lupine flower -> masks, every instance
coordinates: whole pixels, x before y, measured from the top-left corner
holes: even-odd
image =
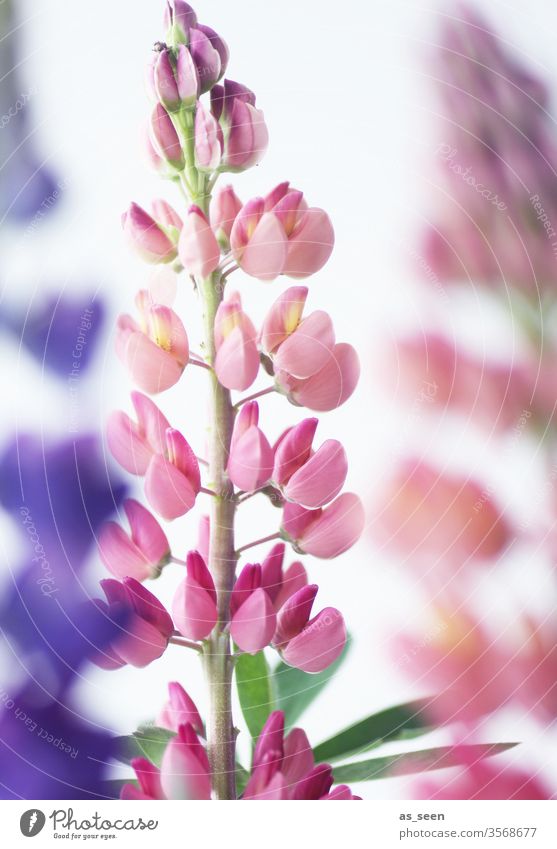
[[[216,602],[217,598],[213,579],[201,555],[196,551],[188,552],[187,561],[187,571],[186,576],[179,586],[174,596],[172,607],[173,617],[177,628],[182,635],[188,639],[199,640],[204,639],[209,636],[217,621],[218,615]]]
[[[160,774],[161,784],[166,799],[176,799],[207,800],[211,798],[211,771],[207,755],[192,726],[187,723],[179,726],[177,735],[169,741],[163,755]]]
[[[501,764],[498,760],[494,763],[483,758],[470,763],[451,778],[441,782],[434,779],[422,779],[414,783],[413,798],[432,800],[544,800],[555,798],[550,789],[540,776],[522,769],[518,769],[511,765]]]
[[[108,603],[95,599],[94,604],[110,619],[122,624],[120,633],[108,648],[96,653],[93,659],[98,666],[107,669],[115,669],[128,664],[138,667],[144,667],[160,657],[166,649],[174,628],[171,618],[159,600],[136,580],[127,576],[122,582],[112,579],[105,579],[100,582]]]
[[[231,185],[227,185],[218,189],[213,196],[210,207],[210,218],[211,226],[221,247],[225,250],[229,250],[229,241],[232,228],[235,219],[242,207],[242,203]]]
[[[189,273],[204,278],[209,276],[218,266],[220,259],[220,249],[214,234],[206,217],[199,207],[192,205],[189,210],[180,235],[179,248],[180,260]]]
[[[177,252],[176,245],[177,239],[173,240],[170,234],[143,209],[137,203],[132,203],[122,218],[123,229],[131,245],[143,260],[150,263],[163,263],[170,262],[176,258]]]
[[[241,490],[249,492],[260,488],[269,481],[273,466],[273,451],[263,431],[258,427],[259,413],[258,403],[254,401],[244,404],[237,416],[235,423],[231,441],[227,472],[233,484]]]
[[[140,314],[139,324],[130,315],[121,315],[118,320],[116,342],[116,351],[120,359],[128,368],[132,377],[138,386],[146,392],[155,394],[165,390],[177,383],[189,359],[189,343],[185,328],[177,314],[167,306],[153,303],[148,292],[142,289],[136,297],[136,305]]]
[[[166,520],[171,520],[186,514],[194,505],[201,486],[199,465],[196,456],[185,439],[179,431],[169,428],[165,434],[166,449],[164,454],[155,453],[150,459],[145,478],[145,492],[147,499],[154,510]]]
[[[229,57],[228,47],[222,38],[208,26],[198,23],[194,10],[182,0],[167,3],[165,14],[165,26],[168,31],[167,40],[179,46],[183,44],[188,46],[190,52],[195,65],[199,82],[199,94],[205,93],[210,90],[226,71]]]
[[[491,362],[479,359],[458,348],[453,342],[441,335],[432,332],[424,335],[416,335],[397,340],[395,358],[390,355],[381,359],[383,363],[396,362],[396,370],[386,375],[390,387],[396,384],[397,398],[402,395],[404,400],[424,399],[424,409],[433,407],[441,412],[448,408],[465,415],[482,426],[504,430],[516,427],[525,411],[531,416],[532,397],[536,382],[536,370],[529,370],[526,363],[514,364]]]
[[[194,133],[195,139],[195,163],[198,170],[211,172],[217,169],[221,161],[223,144],[222,137],[222,129],[213,115],[199,102],[196,112]]]
[[[151,118],[151,122],[150,127],[153,141],[157,151],[166,162],[178,171],[183,170],[185,163],[182,147],[171,118],[165,108],[161,104],[157,104],[154,108]]]
[[[233,292],[229,298],[221,303],[216,313],[214,331],[217,354],[214,367],[220,383],[228,389],[245,390],[253,383],[258,373],[260,361],[256,342],[257,334],[251,321],[243,310],[240,295]]]
[[[272,280],[281,274],[297,278],[304,278],[320,270],[330,257],[334,243],[334,232],[328,215],[321,209],[308,207],[302,192],[290,188],[289,183],[283,183],[276,187],[264,198],[255,198],[247,203],[236,218],[231,234],[230,242],[235,259],[246,273],[263,280]]]
[[[170,682],[168,686],[169,698],[157,718],[156,725],[177,732],[180,726],[189,723],[197,733],[203,735],[204,731],[203,723],[195,703],[181,685],[177,682]]]
[[[272,601],[262,585],[262,579],[261,566],[248,564],[243,569],[237,579],[231,595],[230,604],[231,620],[230,633],[236,644],[244,651],[250,653],[257,653],[270,643],[275,632],[276,622],[276,617]]]
[[[19,346],[27,350],[41,366],[49,370],[58,377],[67,378],[75,367],[74,363],[79,359],[79,374],[83,375],[89,367],[95,355],[105,322],[105,307],[97,297],[80,294],[74,295],[70,298],[56,294],[48,296],[29,306],[25,311],[4,304],[0,319],[0,326],[10,331]]]
[[[261,584],[273,602],[276,612],[278,612],[288,599],[296,592],[308,583],[306,571],[302,563],[297,560],[284,570],[284,562],[285,546],[283,542],[275,544],[261,564],[262,576]]]
[[[112,412],[108,420],[106,432],[108,446],[113,456],[122,467],[132,475],[145,475],[150,461],[154,453],[162,454],[166,453],[166,432],[170,427],[169,422],[152,400],[139,392],[135,391],[130,394],[137,418],[137,422],[133,421],[127,414],[121,411]]]
[[[293,728],[285,738],[284,731],[284,714],[280,711],[274,711],[269,716],[261,732],[254,751],[251,775],[243,795],[243,799],[252,800],[286,800],[357,799],[344,784],[331,791],[333,781],[332,768],[326,764],[315,765],[312,749],[306,736],[302,729]]]
[[[308,291],[306,287],[296,286],[286,290],[272,306],[263,323],[259,337],[259,342],[262,352],[271,359],[278,389],[285,393],[293,403],[318,411],[331,410],[343,404],[353,392],[358,382],[360,370],[358,356],[351,345],[335,342],[335,334],[330,317],[324,311],[315,311],[303,319],[303,312]]]
[[[284,661],[288,664],[309,673],[321,672],[337,659],[345,647],[347,636],[344,621],[340,612],[334,608],[326,608],[310,620],[311,611],[318,589],[317,585],[307,585],[296,592],[289,598],[278,612],[276,632],[272,642],[280,652]]]
[[[498,507],[490,492],[476,481],[452,474],[441,473],[423,461],[408,460],[400,464],[382,490],[381,502],[372,528],[377,538],[397,550],[423,556],[429,564],[431,557],[442,557],[444,561],[459,564],[471,559],[490,560],[501,556],[513,539],[512,529]]]
[[[103,526],[99,538],[99,551],[102,561],[110,572],[117,578],[132,577],[139,581],[157,576],[168,561],[170,554],[170,546],[162,528],[152,514],[138,502],[129,498],[123,504],[131,529],[131,535],[127,534],[118,523],[110,522]]]
[[[296,504],[287,503],[283,509],[282,532],[292,543],[297,550],[324,559],[331,559],[345,552],[357,542],[364,528],[365,518],[363,506],[359,497],[352,493],[343,493],[327,507],[314,510],[308,510]]]
[[[243,85],[226,79],[223,86],[214,86],[211,92],[211,112],[220,125],[222,142],[222,156],[220,164],[220,171],[240,172],[259,163],[265,154],[268,143],[268,132],[264,119],[263,112],[255,107],[256,99],[255,94]]]
[[[274,464],[272,475],[272,480],[280,489],[286,499],[308,508],[320,508],[337,496],[345,482],[348,468],[346,454],[342,445],[336,440],[327,440],[316,452],[312,450],[312,443],[318,421],[314,418],[304,420],[297,425],[283,433],[275,447]]]
[[[125,784],[121,791],[120,798],[123,800],[163,800],[166,798],[162,790],[160,774],[160,769],[145,758],[140,757],[131,760],[131,765],[135,772],[139,785],[139,789],[132,784]]]

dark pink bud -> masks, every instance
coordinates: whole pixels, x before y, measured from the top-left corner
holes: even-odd
[[[182,104],[175,75],[175,71],[171,54],[170,49],[164,49],[159,54],[154,69],[154,82],[157,95],[162,105],[171,112],[177,111]]]
[[[274,603],[281,589],[283,580],[282,575],[282,570],[284,559],[285,547],[285,543],[277,543],[268,554],[261,565],[261,585],[266,591]]]
[[[256,744],[253,756],[253,769],[261,764],[266,755],[271,752],[279,754],[281,760],[283,756],[283,752],[284,726],[285,726],[284,715],[283,711],[273,711],[267,719]]]
[[[158,151],[165,160],[171,165],[178,170],[184,169],[184,158],[182,148],[177,134],[172,121],[164,106],[158,103],[154,108],[151,118],[151,132]]]
[[[191,29],[190,33],[189,50],[196,67],[199,80],[200,90],[201,94],[210,91],[215,84],[220,78],[223,72],[220,55],[208,35],[199,28],[196,27]]]
[[[318,800],[328,793],[333,783],[333,777],[332,768],[326,764],[319,764],[304,778],[298,783],[293,793],[292,798],[296,800]]]
[[[244,602],[255,590],[261,586],[261,566],[258,564],[246,564],[243,568],[235,582],[231,595],[230,602],[230,608],[232,617]]]
[[[277,617],[277,628],[273,642],[278,646],[290,640],[301,632],[308,622],[313,604],[318,590],[317,585],[313,584],[305,586],[291,596],[280,610]]]

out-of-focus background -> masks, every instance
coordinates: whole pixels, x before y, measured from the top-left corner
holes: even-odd
[[[522,305],[489,294],[473,274],[463,274],[460,287],[444,287],[421,246],[421,234],[438,214],[446,190],[438,168],[439,150],[450,142],[453,120],[437,96],[439,66],[434,62],[441,29],[461,14],[451,3],[347,2],[307,1],[211,3],[201,0],[195,6],[201,20],[217,28],[232,49],[227,76],[253,87],[270,129],[270,149],[259,167],[231,180],[242,200],[264,192],[286,178],[303,190],[310,203],[327,209],[334,222],[337,243],[330,263],[310,281],[309,305],[333,315],[338,339],[352,342],[362,358],[362,379],[352,401],[321,418],[319,436],[340,438],[351,459],[347,487],[359,493],[370,511],[394,466],[407,455],[418,456],[480,480],[511,522],[531,525],[552,500],[544,479],[539,433],[528,434],[511,450],[492,428],[478,433],[471,415],[434,421],[420,402],[400,403],[399,339],[412,332],[423,338],[430,327],[481,357],[513,363],[528,345],[521,322],[512,318]],[[17,0],[18,81],[34,119],[28,127],[41,163],[56,176],[44,202],[57,208],[17,226],[6,219],[0,242],[0,305],[24,316],[49,296],[88,294],[104,301],[107,319],[88,378],[70,383],[70,377],[56,380],[7,334],[0,339],[2,390],[1,441],[32,429],[42,440],[100,430],[112,408],[129,410],[130,380],[114,354],[112,329],[118,312],[129,311],[137,288],[149,283],[152,272],[130,253],[121,233],[120,215],[132,199],[145,206],[159,195],[178,205],[178,195],[149,171],[140,142],[148,111],[143,72],[154,42],[162,36],[162,1],[89,4],[83,0]],[[349,659],[323,697],[308,712],[303,723],[313,743],[374,710],[427,693],[427,684],[412,683],[393,647],[393,633],[420,627],[433,592],[420,571],[408,568],[375,539],[371,526],[358,545],[332,563],[306,558],[310,577],[319,583],[321,606],[332,604],[343,610],[354,640]],[[128,667],[111,674],[85,666],[75,702],[102,729],[125,733],[158,713],[168,680],[181,679],[204,713],[204,685],[196,657],[173,647],[144,671]],[[554,48],[557,8],[546,0],[530,3],[489,1],[480,11],[500,35],[504,49],[546,82],[552,95],[545,114],[556,143],[557,59]],[[491,568],[478,581],[503,622],[523,604],[542,605],[547,596],[549,558],[520,543],[510,552],[505,596]],[[531,721],[526,711],[509,711],[488,723],[485,738],[525,740],[519,760],[557,780],[554,732]],[[177,386],[160,398],[161,407],[201,453],[203,445],[204,375],[191,368]],[[238,274],[233,279],[256,323],[289,282],[263,283]],[[1,516],[0,529],[3,581],[15,580],[26,542],[7,517]],[[239,542],[274,531],[275,517],[267,504],[254,499],[242,514]],[[262,422],[271,438],[300,415],[279,397],[262,400]],[[412,795],[409,780],[390,779],[360,787],[367,799]],[[173,547],[183,557],[196,536],[196,517],[189,515],[172,526]],[[195,300],[185,281],[176,302],[195,340]],[[175,566],[157,582],[156,592],[169,603],[180,574]],[[94,553],[82,580],[93,591],[104,571]],[[18,657],[4,649],[6,676],[16,674]],[[431,740],[447,742],[445,731]]]

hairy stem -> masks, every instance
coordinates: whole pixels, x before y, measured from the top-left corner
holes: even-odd
[[[229,624],[229,600],[234,581],[237,558],[235,551],[234,534],[235,500],[233,488],[226,474],[226,469],[234,420],[234,412],[229,391],[222,387],[213,371],[210,376],[211,381],[208,442],[209,456],[208,480],[215,495],[211,500],[209,567],[216,585],[219,620],[217,627],[208,641],[204,656],[206,673],[210,694],[210,703],[208,727],[208,752],[213,774],[213,786],[218,799],[235,799],[235,733],[232,716],[231,697],[233,666],[230,637],[221,631]],[[200,289],[203,301],[205,359],[212,367],[215,359],[214,322],[216,312],[223,296],[223,286],[220,274],[216,273],[202,282]]]

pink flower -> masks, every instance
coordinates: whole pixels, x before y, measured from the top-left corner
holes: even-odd
[[[231,230],[235,219],[242,207],[242,203],[231,185],[227,185],[218,189],[213,196],[210,207],[210,219],[211,225],[219,243],[224,250],[228,250]]]
[[[272,477],[273,483],[278,486],[286,499],[309,508],[319,508],[337,496],[345,482],[348,468],[346,454],[342,445],[336,440],[328,440],[315,452],[311,447],[318,420],[313,418],[304,420],[283,434],[276,445]]]
[[[156,150],[165,161],[171,166],[178,171],[183,170],[185,163],[184,156],[180,140],[169,115],[164,107],[159,102],[154,108],[151,118],[150,128],[151,132],[151,138]]]
[[[201,486],[199,465],[196,456],[183,436],[176,430],[169,428],[165,433],[165,444],[166,450],[164,454],[154,454],[150,459],[145,478],[145,493],[148,501],[155,511],[165,519],[170,520],[186,514],[194,505]]]
[[[138,292],[136,304],[140,313],[140,320],[138,324],[130,315],[122,315],[118,318],[116,341],[116,351],[120,359],[128,368],[133,379],[141,389],[148,393],[155,394],[165,390],[177,383],[189,359],[189,342],[184,326],[176,313],[168,307],[152,302],[146,290]]]
[[[107,425],[107,442],[110,450],[117,462],[128,472],[135,475],[142,475],[146,473],[149,462],[154,453],[164,453],[166,449],[166,431],[170,426],[168,421],[151,399],[141,393],[134,391],[131,396],[137,417],[137,424],[127,414],[121,411],[115,411],[110,415]]]
[[[222,139],[223,152],[220,167],[221,171],[239,172],[258,164],[264,155],[268,144],[268,133],[262,111],[255,107],[256,99],[254,93],[244,86],[230,80],[224,80],[224,86],[214,86],[211,92],[211,109],[215,120],[219,122],[220,135]]]
[[[498,759],[494,762],[483,759],[472,761],[455,775],[442,781],[422,779],[415,783],[414,798],[432,800],[544,800],[555,798],[550,789],[538,775],[506,764],[501,764]],[[458,754],[457,746],[454,754]]]
[[[333,608],[326,608],[310,620],[311,611],[318,589],[317,585],[306,585],[290,597],[278,612],[276,631],[272,642],[279,650],[284,661],[288,664],[309,673],[316,673],[324,670],[339,657],[345,647],[347,636],[344,621],[340,612]]]
[[[195,163],[198,170],[210,172],[217,169],[221,161],[223,142],[221,128],[212,114],[199,102],[196,110],[194,135],[195,139]]]
[[[153,83],[156,95],[165,108],[172,112],[176,112],[182,107],[189,109],[194,107],[199,94],[199,79],[196,67],[189,50],[183,43],[178,48],[175,57],[168,48],[161,50],[154,64],[153,71]]]
[[[122,220],[124,231],[131,245],[145,261],[152,263],[171,262],[177,256],[176,245],[162,225],[158,223],[136,203],[132,203],[127,212],[123,215]]]
[[[138,667],[143,667],[160,657],[164,653],[174,629],[172,621],[166,610],[157,598],[132,577],[125,577],[122,582],[112,579],[105,579],[100,582],[108,603],[98,599],[93,602],[107,617],[114,620],[120,628],[120,633],[106,649],[97,653],[93,659],[96,664],[102,668],[112,670],[128,664]]]
[[[241,490],[248,492],[261,488],[270,478],[273,464],[273,451],[266,437],[258,426],[259,410],[256,402],[249,402],[243,405],[236,419],[232,436],[227,472],[233,484]]]
[[[194,640],[199,640],[207,638],[216,624],[218,617],[216,592],[213,579],[201,555],[197,551],[188,552],[187,561],[187,574],[175,593],[172,606],[172,611],[176,627],[184,637]]]
[[[300,561],[292,563],[288,568],[284,569],[285,544],[281,542],[273,546],[261,565],[261,584],[271,599],[277,613],[284,604],[293,594],[306,585],[308,581],[305,569]]]
[[[237,579],[231,595],[230,603],[231,621],[230,632],[234,641],[243,651],[254,654],[270,644],[274,634],[276,625],[276,616],[271,599],[262,586],[261,566],[248,564],[243,569]]]
[[[157,718],[156,725],[177,732],[180,726],[189,723],[197,733],[204,735],[204,730],[203,723],[197,708],[193,701],[181,685],[177,681],[168,683],[169,698]]]
[[[160,777],[160,770],[153,764],[145,758],[140,757],[131,760],[131,765],[135,772],[139,785],[139,789],[132,784],[125,784],[122,788],[120,795],[121,800],[163,800],[166,798],[162,789]]]
[[[272,306],[264,321],[259,338],[262,351],[271,359],[278,389],[285,393],[293,403],[319,411],[326,411],[338,407],[348,399],[356,387],[360,371],[358,357],[351,345],[335,342],[335,334],[330,317],[324,311],[315,311],[303,319],[303,312],[308,291],[306,287],[289,287]]]
[[[286,737],[284,733],[284,714],[280,711],[274,711],[269,716],[262,730],[254,750],[251,775],[244,792],[243,799],[252,800],[309,800],[332,799],[357,799],[344,784],[331,791],[333,780],[332,768],[327,764],[315,765],[312,749],[304,730],[294,727]]]
[[[177,735],[170,740],[165,749],[161,763],[160,778],[163,791],[167,800],[207,800],[211,798],[211,772],[207,755],[190,723],[179,726]]]
[[[265,198],[254,198],[245,205],[235,220],[230,239],[232,250],[237,262],[247,274],[263,280],[272,280],[282,274],[297,278],[304,278],[320,270],[330,257],[334,243],[334,232],[329,217],[322,209],[308,207],[301,192],[291,189],[288,182],[275,187]]]
[[[355,544],[361,535],[365,522],[365,516],[363,506],[359,497],[352,493],[344,493],[327,507],[316,510],[308,510],[295,504],[286,503],[283,513],[282,531],[299,551],[324,559],[331,559],[337,557]]]
[[[149,511],[138,502],[132,499],[126,499],[123,504],[131,529],[131,535],[127,534],[116,522],[108,522],[102,527],[99,537],[99,550],[102,561],[110,572],[117,578],[132,577],[140,581],[157,576],[168,561],[170,554],[170,547],[165,534],[157,521]]]
[[[214,367],[219,381],[226,389],[244,390],[250,387],[257,376],[260,364],[256,341],[256,331],[251,321],[242,309],[241,299],[239,293],[232,293],[229,298],[221,303],[216,313],[214,330],[216,351],[217,351]]]
[[[497,558],[503,553],[513,538],[512,530],[489,491],[474,480],[449,473],[443,473],[417,459],[409,459],[398,466],[391,478],[382,489],[380,502],[377,506],[373,529],[376,538],[396,550],[406,552],[429,564],[432,558],[459,565],[470,559],[488,560]]]
[[[220,249],[214,234],[206,217],[199,207],[192,205],[189,210],[181,232],[178,248],[181,262],[190,274],[203,279],[209,276],[218,266],[220,259]]]

